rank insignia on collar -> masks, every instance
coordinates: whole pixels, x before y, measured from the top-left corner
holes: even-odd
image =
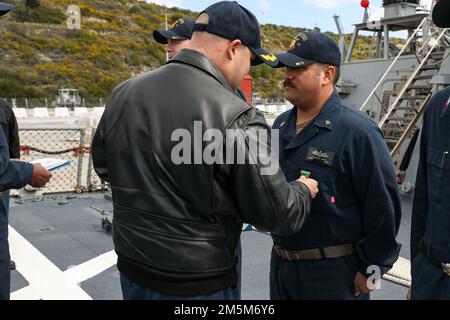
[[[330,126],[332,123],[332,121],[328,120],[326,120],[325,123],[325,125]]]

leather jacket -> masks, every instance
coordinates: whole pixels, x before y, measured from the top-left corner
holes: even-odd
[[[97,129],[93,143],[93,158],[95,170],[102,179],[111,183],[114,209],[113,237],[118,258],[124,257],[146,267],[170,273],[187,273],[200,275],[210,273],[226,273],[234,269],[236,261],[235,252],[242,228],[242,223],[249,223],[262,230],[282,235],[296,232],[305,221],[311,205],[311,196],[307,186],[298,182],[288,183],[284,175],[278,167],[274,175],[261,175],[260,165],[247,163],[239,165],[223,164],[174,164],[171,158],[174,148],[180,142],[173,139],[173,134],[177,129],[190,134],[193,139],[201,137],[206,130],[213,128],[225,133],[227,129],[240,129],[240,137],[235,137],[232,144],[234,151],[244,151],[247,160],[255,155],[248,146],[248,141],[257,137],[251,131],[255,129],[270,131],[263,115],[236,96],[230,85],[214,63],[199,52],[185,49],[165,65],[158,69],[128,80],[114,89],[108,100],[106,109]],[[202,126],[202,132],[197,132],[195,121]],[[196,151],[194,147],[191,156],[195,157]],[[203,141],[203,149],[208,144]]]

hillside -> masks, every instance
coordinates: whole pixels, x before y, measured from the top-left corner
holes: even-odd
[[[105,98],[116,85],[130,77],[158,67],[165,62],[164,47],[153,40],[152,33],[154,29],[164,28],[164,7],[135,0],[79,0],[75,1],[55,0],[40,0],[40,6],[32,9],[25,7],[23,0],[10,1],[16,5],[13,11],[0,20],[0,30],[2,37],[0,48],[2,59],[0,66],[0,97],[53,98],[60,87],[77,88],[84,98]],[[281,99],[283,71],[269,68],[265,66],[253,67],[251,74],[254,78],[254,90],[261,93],[264,98]],[[303,29],[279,26],[267,24],[262,26],[263,46],[273,52],[285,51],[294,36]],[[66,8],[75,2],[81,9],[82,18],[80,30],[69,30],[66,25]],[[370,40],[366,37],[358,43],[354,54],[355,58],[367,55]],[[169,10],[171,20],[184,16],[196,17],[198,13],[174,8]],[[337,39],[336,35],[329,33],[333,38]]]

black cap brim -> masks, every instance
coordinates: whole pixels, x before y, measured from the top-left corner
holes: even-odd
[[[188,39],[170,30],[155,30],[153,33],[154,40],[162,44],[167,44],[169,39],[175,41],[181,41],[186,40]]]
[[[432,15],[432,19],[435,25],[439,27],[444,28],[450,27],[450,0],[440,0],[440,1],[436,3],[433,9]]]
[[[300,68],[305,67],[311,64],[315,63],[315,61],[305,59],[298,57],[298,56],[288,52],[286,53],[276,54],[277,59],[279,60],[279,64],[275,67],[280,68],[284,67],[295,68]]]
[[[255,55],[255,59],[252,60],[251,65],[254,66],[264,63],[272,67],[276,67],[279,63],[278,58],[264,49],[262,48],[256,49],[252,48],[248,47]]]
[[[14,6],[6,3],[0,2],[0,16],[5,14],[9,12],[13,7]]]

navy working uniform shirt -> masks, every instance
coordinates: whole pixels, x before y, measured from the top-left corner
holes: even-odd
[[[10,161],[8,145],[3,130],[0,128],[0,192],[15,188],[20,188],[26,185],[31,180],[33,172],[33,167],[30,163]],[[0,300],[9,299],[10,283],[10,258],[8,240],[8,208],[6,195],[3,195],[0,204]]]
[[[309,171],[311,177],[319,182],[319,192],[313,201],[310,215],[302,229],[297,234],[281,237],[273,235],[274,243],[287,250],[301,250],[353,243],[361,262],[360,271],[367,275],[367,266],[378,265],[384,274],[397,260],[401,246],[397,243],[396,238],[401,218],[401,207],[395,175],[395,169],[381,132],[374,122],[359,112],[347,107],[335,91],[325,105],[319,115],[308,124],[299,135],[295,133],[297,111],[295,107],[281,115],[274,123],[273,129],[280,129],[280,165],[289,182],[299,178],[302,170]]]
[[[10,158],[19,159],[20,157],[20,142],[18,130],[18,125],[14,113],[12,109],[8,103],[2,99],[0,99],[0,125],[4,132],[7,141],[9,146],[9,150]]]
[[[422,131],[419,166],[413,205],[411,235],[411,260],[418,254],[420,240],[424,238],[429,246],[443,262],[450,262],[450,138],[450,87],[438,92],[430,101],[425,111]]]

